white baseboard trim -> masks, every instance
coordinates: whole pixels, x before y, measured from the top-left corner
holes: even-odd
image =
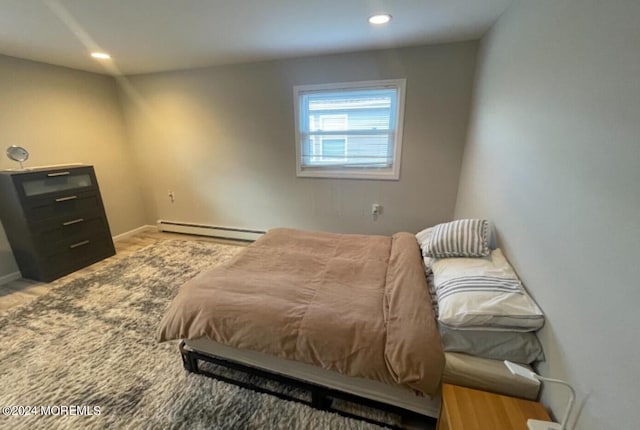
[[[217,226],[165,220],[158,220],[157,225],[160,231],[197,235],[220,238],[247,241],[255,241],[265,233],[265,231],[250,229],[233,227]]]
[[[115,236],[113,236],[113,241],[115,242],[126,238],[141,232],[143,231],[152,230],[156,230],[157,228],[156,226],[150,225],[144,225],[129,231],[120,234]]]
[[[23,278],[21,274],[18,270],[17,272],[9,273],[10,274],[0,276],[0,285],[2,285],[10,282],[16,280]]]

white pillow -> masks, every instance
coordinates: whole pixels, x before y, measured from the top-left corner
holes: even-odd
[[[496,249],[487,258],[457,258],[435,259],[431,266],[433,273],[439,309],[439,320],[441,324],[461,330],[532,331],[539,329],[544,323],[544,316],[541,310],[526,292],[514,271],[500,250]]]
[[[416,234],[416,238],[424,254],[425,249],[426,250],[431,239],[432,234],[434,229],[434,227],[430,227],[421,231]]]
[[[421,249],[425,268],[427,275],[431,274],[431,266],[433,259],[425,254],[431,239],[433,233],[434,227],[430,227],[423,230],[416,234],[416,238],[418,242]]]

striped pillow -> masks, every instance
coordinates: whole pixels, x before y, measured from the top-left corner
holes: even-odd
[[[489,225],[488,220],[474,219],[465,219],[442,224],[435,226],[427,248],[424,252],[425,256],[436,258],[461,257],[485,257],[489,255],[490,251],[488,243]]]

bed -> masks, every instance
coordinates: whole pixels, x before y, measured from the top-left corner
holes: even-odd
[[[538,387],[513,378],[500,362],[457,354],[444,354],[427,286],[423,263],[415,236],[408,233],[398,233],[390,237],[382,236],[337,234],[290,229],[272,229],[227,264],[202,273],[184,285],[167,310],[158,330],[158,341],[182,340],[181,350],[186,369],[198,372],[197,360],[204,360],[261,372],[284,378],[289,382],[309,384],[314,394],[313,406],[327,407],[326,396],[337,397],[344,395],[349,400],[368,400],[375,406],[383,405],[432,417],[438,416],[440,382],[455,383],[523,397],[535,398]]]

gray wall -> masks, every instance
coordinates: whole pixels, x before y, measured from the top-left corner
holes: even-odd
[[[34,166],[80,162],[94,165],[102,193],[112,233],[118,234],[145,224],[146,216],[139,198],[140,190],[136,172],[129,158],[123,119],[115,82],[111,77],[28,61],[0,55],[0,151],[0,169],[15,168],[19,165],[5,157],[4,149],[12,144],[27,147],[31,155],[25,166]],[[0,226],[0,277],[18,271],[4,232]]]
[[[569,380],[578,389],[580,413],[576,429],[637,429],[640,417],[637,399],[640,351],[640,191],[640,24],[640,4],[637,0],[523,1],[515,1],[482,42],[472,111],[456,209],[456,217],[485,217],[495,221],[501,245],[549,319],[541,334],[548,361],[540,367],[541,373]],[[548,385],[543,397],[557,415],[562,413],[566,396],[563,387]]]
[[[146,180],[145,193],[151,221],[163,219],[262,229],[284,226],[334,231],[388,234],[402,230],[415,231],[452,217],[464,144],[478,42],[452,44],[217,67],[193,70],[134,76],[125,81],[122,97],[130,140],[138,152]],[[293,85],[380,79],[407,78],[407,85],[401,181],[336,180],[296,177],[293,101]],[[370,212],[372,202],[383,205],[383,215],[373,222]],[[175,191],[176,201],[171,205],[167,190]]]

